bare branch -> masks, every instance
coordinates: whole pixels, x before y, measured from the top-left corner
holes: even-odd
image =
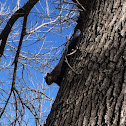
[[[3,54],[4,50],[8,36],[10,32],[12,27],[19,17],[22,17],[26,14],[24,13],[29,13],[30,11],[33,7],[39,0],[29,0],[25,5],[14,13],[7,23],[6,27],[4,28],[0,35],[0,40],[2,40],[0,47],[0,58]]]

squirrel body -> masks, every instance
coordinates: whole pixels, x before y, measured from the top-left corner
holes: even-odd
[[[61,81],[63,76],[64,75],[67,64],[65,62],[65,58],[67,55],[68,54],[72,51],[71,50],[75,48],[79,38],[79,36],[74,35],[70,41],[63,54],[62,55],[61,59],[60,59],[58,64],[56,66],[52,71],[53,72],[47,73],[47,76],[45,78],[47,84],[50,85],[54,82],[55,83],[56,83],[60,86]]]

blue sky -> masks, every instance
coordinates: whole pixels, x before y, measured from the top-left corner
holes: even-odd
[[[19,62],[18,66],[17,77],[19,77],[20,78],[16,80],[16,84],[18,87],[18,85],[24,86],[24,84],[22,85],[22,79],[21,81],[22,72],[24,72],[24,76],[23,77],[28,86],[32,88],[33,89],[37,89],[42,91],[47,95],[52,98],[55,98],[59,88],[56,84],[52,84],[51,86],[48,86],[45,82],[43,77],[47,74],[46,73],[51,71],[53,69],[49,69],[52,67],[52,68],[57,64],[59,57],[60,59],[62,48],[63,50],[64,46],[59,47],[61,48],[56,48],[66,42],[66,36],[72,35],[72,34],[74,30],[75,23],[72,19],[68,21],[68,23],[63,23],[59,25],[57,24],[61,21],[58,21],[54,24],[48,25],[39,29],[38,32],[36,32],[30,35],[25,36],[24,40],[22,47],[22,55],[25,56],[29,57],[32,59],[25,60],[25,58],[20,57],[20,60],[25,64],[33,66],[31,67],[33,68],[29,67],[24,71],[23,70],[23,66]],[[31,12],[28,18],[27,31],[28,32],[30,31],[32,27],[35,28],[43,23],[49,22],[51,18],[49,20],[49,16],[53,18],[52,20],[54,20],[56,16],[59,12],[58,8],[57,10],[56,8],[58,4],[53,4],[48,0],[49,4],[48,3],[49,9],[49,13],[47,13],[48,9],[46,9],[47,4],[46,4],[45,0],[40,0],[31,11]],[[8,40],[9,44],[16,48],[17,48],[20,36],[22,21],[23,17],[17,20],[17,21],[14,25],[11,32]],[[10,64],[9,69],[5,70],[4,69],[0,71],[0,80],[3,82],[7,83],[8,87],[6,90],[10,91],[9,90],[11,86],[13,70],[13,66],[11,65]],[[13,61],[12,59],[15,55],[16,54],[9,51],[9,46],[7,46],[6,49],[5,53],[7,56],[7,58],[3,57],[1,58],[2,63],[5,62],[8,64]],[[43,111],[47,109],[47,112],[43,114],[43,116],[47,116],[51,108],[50,103],[50,101],[44,99],[42,109]],[[14,9],[17,2],[17,0],[6,0],[6,6],[5,10],[9,9],[13,10]],[[40,64],[36,64],[36,62],[33,62],[33,57],[34,56],[29,53],[41,54],[41,60],[37,59],[42,63],[47,64],[46,68]],[[48,27],[51,27],[56,26],[51,31],[46,33],[42,31],[46,31],[50,28]],[[27,1],[25,0],[21,0],[20,7],[24,5]],[[69,12],[66,12],[65,9],[62,13],[62,15],[64,15]],[[69,13],[71,15],[73,14],[73,18],[76,18],[77,14],[74,17],[74,13]],[[4,24],[0,26],[1,29],[5,26],[6,22]],[[1,4],[5,2],[5,0],[0,0]],[[34,125],[33,121],[29,121],[31,122],[30,126]],[[11,37],[17,32],[18,33],[15,37]],[[49,59],[52,59],[52,58],[56,59],[53,62]],[[11,14],[7,16],[11,16],[12,12],[13,14],[15,12],[11,11]],[[0,88],[5,88],[5,86],[1,87],[3,86],[1,84]],[[43,123],[46,118],[47,117],[43,117]],[[70,26],[68,27],[66,29],[66,26]],[[55,50],[53,51],[49,52],[51,51],[49,50]],[[34,77],[31,77],[31,73],[32,75]],[[11,58],[8,57],[11,56]],[[23,53],[26,52],[28,53]],[[29,72],[30,74],[27,73]],[[42,90],[45,89],[47,90]]]

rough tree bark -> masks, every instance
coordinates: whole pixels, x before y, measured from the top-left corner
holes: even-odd
[[[87,11],[84,11],[80,19],[81,25],[81,35],[78,45],[79,48],[76,54],[72,55],[69,62],[73,69],[81,74],[76,74],[68,67],[62,80],[60,88],[55,101],[53,105],[50,113],[46,121],[46,126],[108,126],[126,126],[126,0],[96,0],[95,2],[92,0],[84,0],[82,4]],[[80,2],[81,3],[81,0],[77,0]]]

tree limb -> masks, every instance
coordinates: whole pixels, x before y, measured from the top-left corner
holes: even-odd
[[[24,16],[23,26],[20,39],[17,51],[14,62],[13,61],[14,65],[14,68],[13,79],[10,93],[5,105],[0,115],[0,119],[1,118],[5,110],[10,98],[15,86],[16,76],[17,67],[19,55],[21,49],[22,41],[23,43],[23,38],[25,34],[26,30],[27,18],[27,17],[29,13],[26,13]]]
[[[11,29],[12,27],[19,17],[22,17],[26,14],[24,13],[29,13],[30,11],[33,7],[39,0],[29,0],[25,5],[14,13],[7,23],[5,27],[1,33],[0,36],[0,40],[3,40],[1,41],[0,50],[0,57],[2,57],[6,43],[8,36],[11,31]]]

